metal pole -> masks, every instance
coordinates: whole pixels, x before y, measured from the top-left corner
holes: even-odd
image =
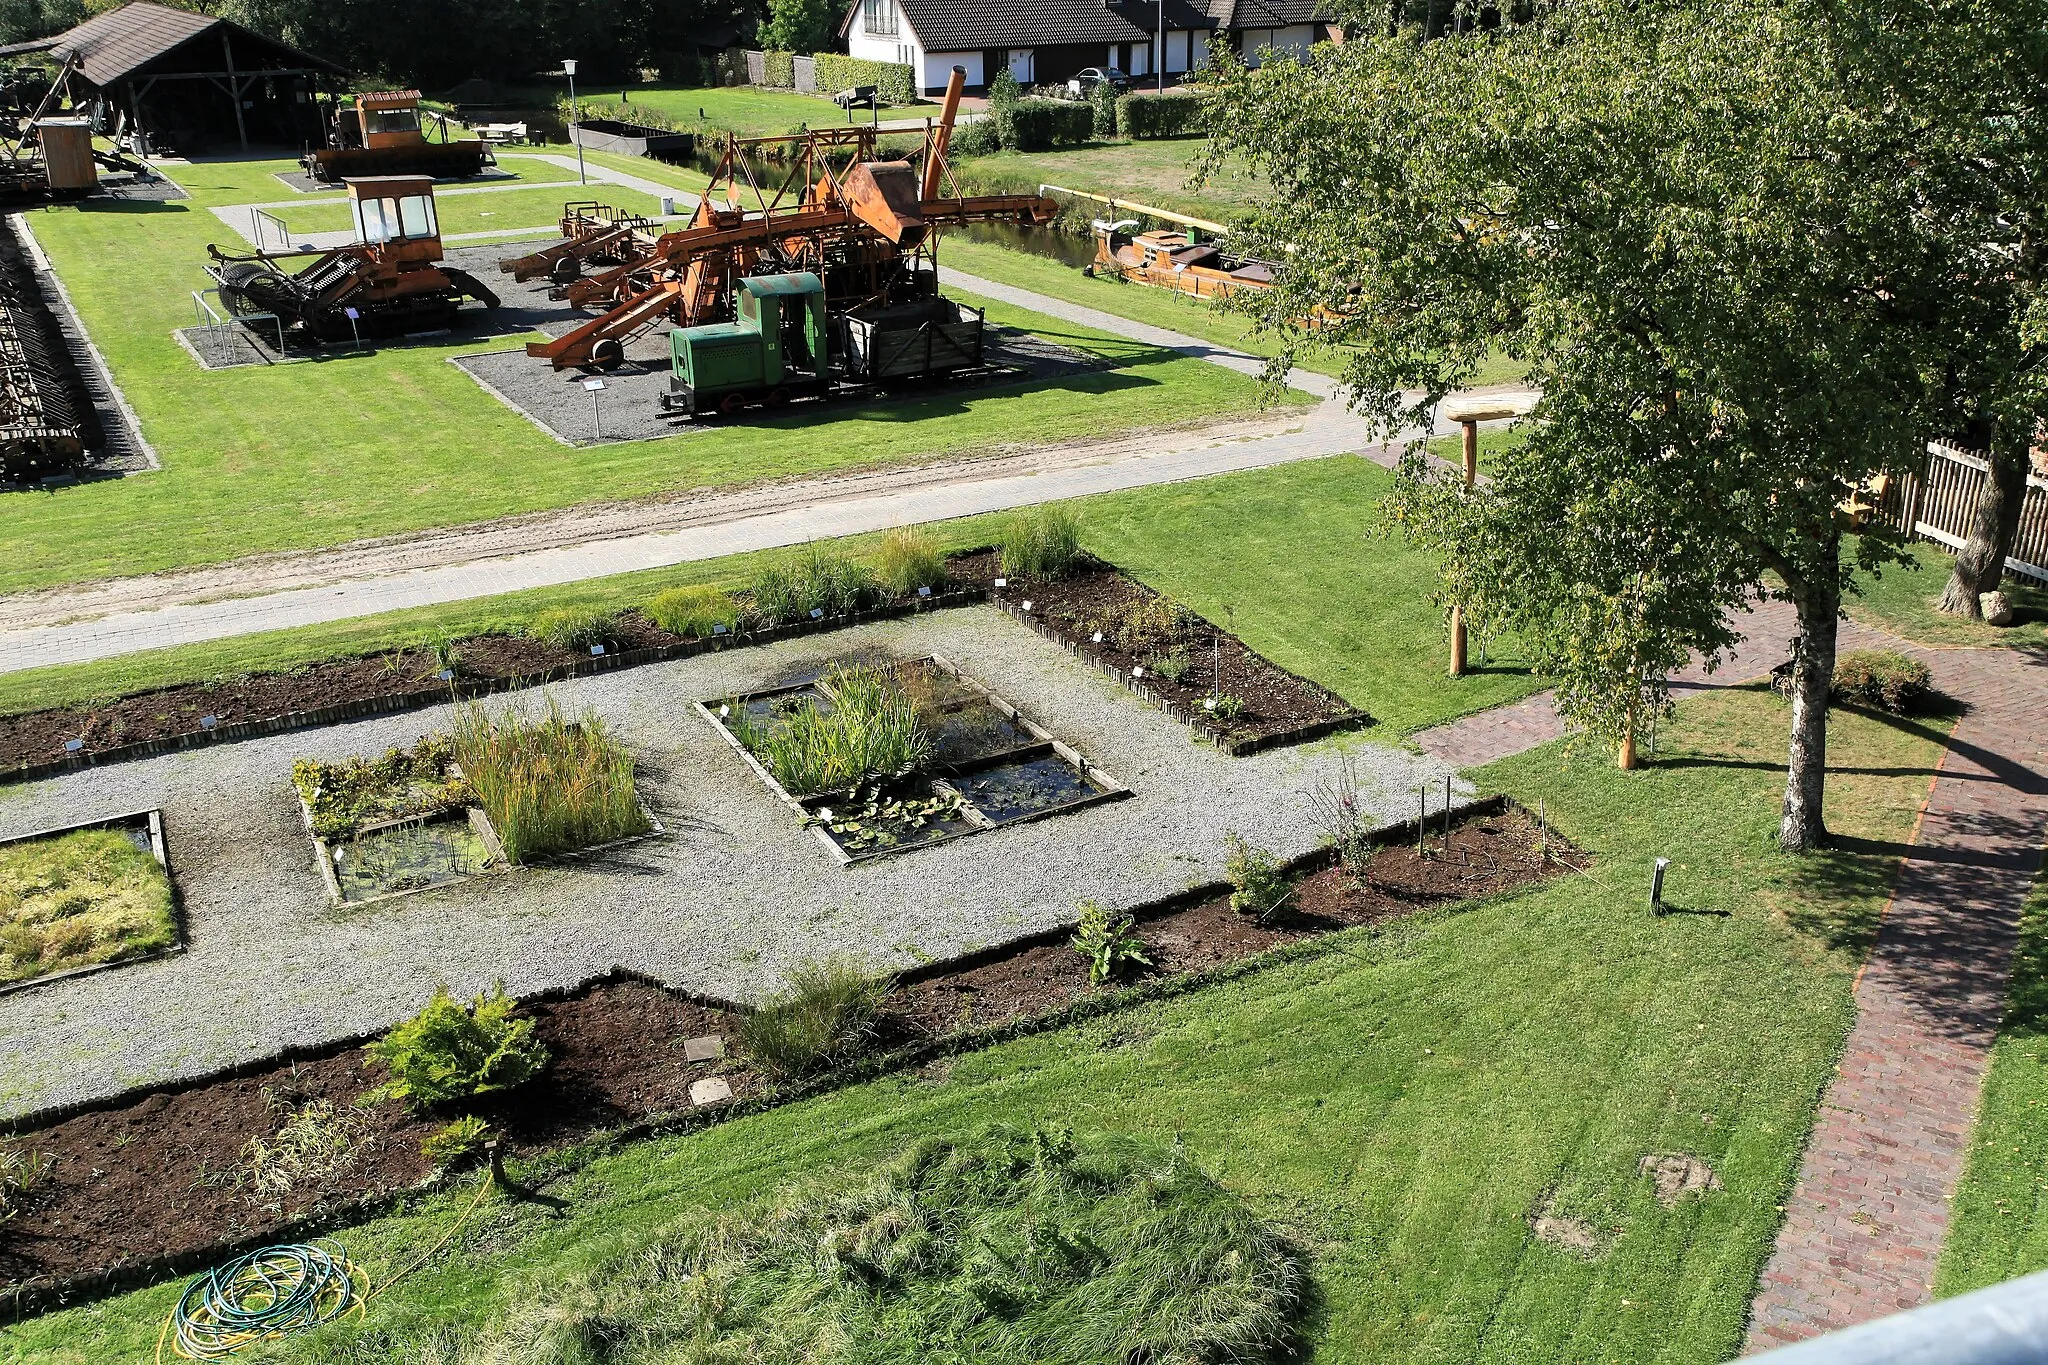
[[[574,62],[567,62],[565,66],[571,97],[571,138],[576,147],[580,184],[587,184],[587,171],[585,166],[584,153],[580,140],[580,117],[574,82]]]
[[[601,441],[602,437],[601,422],[599,403],[599,390],[592,389],[591,393],[593,408],[593,424],[595,435],[595,439]]]

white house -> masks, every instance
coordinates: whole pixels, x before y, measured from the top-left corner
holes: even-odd
[[[1004,67],[1023,85],[1060,83],[1087,67],[1115,67],[1133,78],[1155,77],[1162,65],[1170,81],[1205,64],[1212,45],[1228,45],[1255,65],[1266,49],[1303,52],[1329,32],[1318,0],[855,0],[842,23],[841,32],[853,57],[909,65],[925,93],[942,91],[955,64],[965,68],[967,87],[981,90]],[[1165,5],[1163,63],[1161,59],[1161,1]]]

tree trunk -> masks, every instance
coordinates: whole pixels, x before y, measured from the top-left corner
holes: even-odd
[[[1823,815],[1823,798],[1826,769],[1826,723],[1837,648],[1839,595],[1810,590],[1797,601],[1801,638],[1792,678],[1792,717],[1787,784],[1782,810],[1780,844],[1786,851],[1803,852],[1820,847],[1826,836]]]
[[[2024,503],[2031,454],[2026,439],[2001,441],[1994,445],[1990,464],[1965,544],[1956,553],[1952,574],[1936,606],[1940,612],[1976,619],[1981,617],[1981,595],[1999,589],[2005,558],[2010,553]]]

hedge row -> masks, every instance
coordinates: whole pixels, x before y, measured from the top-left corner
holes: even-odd
[[[912,104],[917,98],[912,67],[907,65],[856,59],[843,54],[815,53],[816,86],[819,93],[829,95],[850,88],[866,85],[874,85],[882,102],[890,104]]]
[[[995,111],[997,134],[1002,148],[1023,152],[1034,152],[1089,142],[1095,136],[1093,111],[1088,103],[1032,98],[1004,106]]]
[[[1131,139],[1153,139],[1183,136],[1200,131],[1203,101],[1199,95],[1183,94],[1127,94],[1118,99],[1116,105],[1117,132],[1123,137]]]

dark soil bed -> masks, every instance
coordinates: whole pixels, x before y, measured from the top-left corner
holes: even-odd
[[[374,655],[327,660],[292,670],[142,692],[101,704],[0,716],[0,768],[63,758],[68,740],[83,740],[81,753],[90,757],[122,746],[201,732],[203,717],[215,717],[220,726],[267,720],[326,707],[435,689],[440,667],[430,649],[411,647]],[[584,656],[518,635],[485,635],[457,641],[463,678],[500,679],[534,676],[578,662]],[[622,651],[680,643],[680,639],[633,611],[620,615],[612,648]]]
[[[354,1101],[385,1078],[358,1046],[248,1074],[159,1091],[7,1138],[6,1147],[52,1160],[51,1174],[17,1217],[0,1225],[0,1284],[47,1281],[259,1236],[291,1219],[415,1184],[429,1173],[419,1145],[451,1116],[420,1118],[390,1099],[355,1108]],[[648,1117],[687,1110],[691,1082],[717,1074],[743,1099],[767,1085],[736,1049],[737,1016],[697,1004],[640,979],[614,977],[565,998],[526,1003],[553,1058],[544,1077],[523,1090],[474,1104],[520,1154],[558,1146]],[[1512,808],[1465,817],[1421,859],[1412,845],[1379,848],[1358,880],[1333,867],[1301,877],[1280,916],[1263,925],[1234,914],[1225,895],[1197,897],[1140,919],[1153,979],[1212,968],[1303,938],[1537,882],[1579,864],[1578,856],[1553,838],[1548,858],[1537,853],[1535,821]],[[889,998],[882,1031],[886,1043],[906,1043],[1041,1014],[1093,994],[1084,962],[1063,940],[1028,946],[905,984]],[[250,1188],[250,1140],[274,1141],[290,1113],[323,1099],[351,1123],[353,1159],[344,1167],[273,1196]],[[724,1037],[733,1048],[722,1062],[687,1064],[684,1041],[706,1035]]]
[[[1176,641],[1137,649],[1122,647],[1118,638],[1133,615],[1159,602],[1160,595],[1108,565],[1092,560],[1063,578],[1012,582],[1003,590],[994,589],[1000,557],[992,550],[951,559],[951,576],[1015,603],[1031,601],[1031,616],[1087,656],[1123,673],[1142,667],[1144,684],[1157,695],[1191,713],[1204,716],[1232,742],[1255,741],[1358,715],[1342,698],[1271,663],[1226,630],[1189,611]],[[1205,711],[1205,700],[1229,698],[1243,707],[1234,716]],[[1161,660],[1180,677],[1160,672]]]

